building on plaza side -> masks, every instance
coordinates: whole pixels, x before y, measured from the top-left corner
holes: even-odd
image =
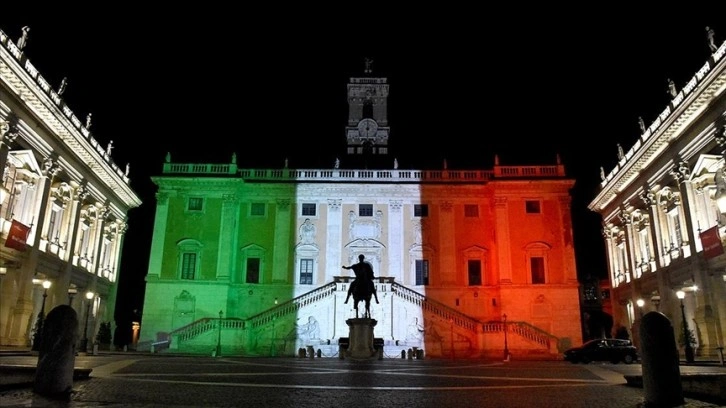
[[[349,118],[345,133],[347,148],[330,168],[238,168],[236,154],[225,164],[175,163],[168,154],[161,173],[151,178],[158,188],[155,220],[145,293],[139,350],[166,350],[243,355],[296,355],[299,349],[311,346],[326,356],[336,355],[340,338],[350,335],[346,320],[357,316],[352,301],[344,303],[353,273],[341,267],[356,263],[360,254],[373,266],[379,303],[371,302],[371,317],[377,321],[373,335],[383,341],[386,356],[399,356],[402,349],[423,349],[428,356],[501,357],[505,347],[513,356],[559,358],[562,349],[582,341],[577,274],[574,253],[570,205],[574,180],[567,178],[558,157],[551,165],[503,166],[498,162],[489,170],[456,170],[445,167],[432,170],[398,169],[398,161],[389,152],[390,127],[387,119],[388,79],[370,75],[351,78],[348,84]]]
[[[2,175],[0,189],[0,346],[37,346],[35,332],[49,311],[60,304],[70,304],[76,311],[85,333],[79,333],[79,339],[93,340],[101,323],[113,322],[122,246],[127,226],[126,213],[142,203],[129,186],[128,172],[118,168],[110,156],[111,147],[104,148],[93,137],[89,129],[90,118],[82,122],[62,100],[64,84],[54,90],[33,66],[24,51],[24,40],[14,42],[0,30],[0,170]]]
[[[676,339],[684,339],[684,328],[692,333],[692,346],[698,355],[715,357],[723,345],[726,332],[726,259],[723,248],[726,225],[726,208],[721,203],[726,197],[726,183],[724,169],[724,154],[726,147],[726,42],[717,48],[713,46],[712,53],[688,82],[670,88],[672,100],[648,127],[641,121],[641,135],[630,150],[619,152],[617,166],[608,172],[601,170],[601,189],[588,207],[602,216],[614,320],[616,324],[630,329],[637,342],[639,319],[645,313],[656,310],[668,316],[674,327]],[[680,341],[681,350],[685,351],[685,342]]]

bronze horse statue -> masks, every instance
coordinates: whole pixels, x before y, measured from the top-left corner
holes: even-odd
[[[373,282],[374,277],[373,270],[370,264],[364,261],[364,255],[359,255],[359,263],[349,266],[343,266],[344,269],[353,269],[356,278],[352,281],[344,304],[347,304],[352,294],[354,301],[354,308],[356,312],[356,318],[359,318],[358,305],[360,301],[365,301],[365,311],[364,318],[370,318],[370,301],[372,296],[375,296],[376,303],[379,303],[374,283]]]

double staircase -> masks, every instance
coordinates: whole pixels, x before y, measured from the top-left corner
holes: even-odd
[[[508,338],[511,344],[526,345],[519,350],[519,357],[523,354],[545,358],[558,356],[557,346],[558,338],[526,322],[516,321],[493,321],[483,322],[413,290],[390,280],[390,294],[406,302],[421,308],[426,320],[451,327],[451,340],[441,338],[441,354],[445,355],[447,346],[453,354],[455,346],[454,331],[459,338],[475,339],[479,338],[490,339],[487,343],[502,344],[499,340]],[[207,353],[214,347],[201,339],[216,339],[224,331],[226,339],[232,333],[240,334],[244,332],[254,333],[285,319],[294,320],[304,308],[334,297],[338,288],[338,279],[332,282],[245,319],[235,318],[203,318],[172,331],[169,335],[170,348],[182,353]],[[387,355],[399,355],[401,350],[406,350],[406,345],[395,342],[386,342],[384,349]],[[238,347],[225,345],[225,355],[235,354],[244,355],[250,354],[241,343]],[[502,347],[497,345],[496,350],[476,350],[472,356],[501,356]],[[330,344],[330,350],[338,348],[336,344]],[[277,335],[280,339],[290,341],[295,339],[282,339],[286,336]],[[200,343],[207,343],[203,347]]]

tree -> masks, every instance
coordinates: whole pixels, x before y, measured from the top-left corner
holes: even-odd
[[[108,349],[110,349],[111,339],[112,341],[111,328],[111,322],[101,322],[95,341],[100,345],[102,345]]]

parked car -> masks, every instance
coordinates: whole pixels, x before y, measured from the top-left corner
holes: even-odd
[[[630,340],[618,339],[594,339],[586,342],[581,346],[569,349],[564,352],[564,360],[574,363],[582,362],[583,363],[588,363],[592,361],[608,361],[614,363],[622,361],[629,365],[638,360],[637,348],[633,346]]]

